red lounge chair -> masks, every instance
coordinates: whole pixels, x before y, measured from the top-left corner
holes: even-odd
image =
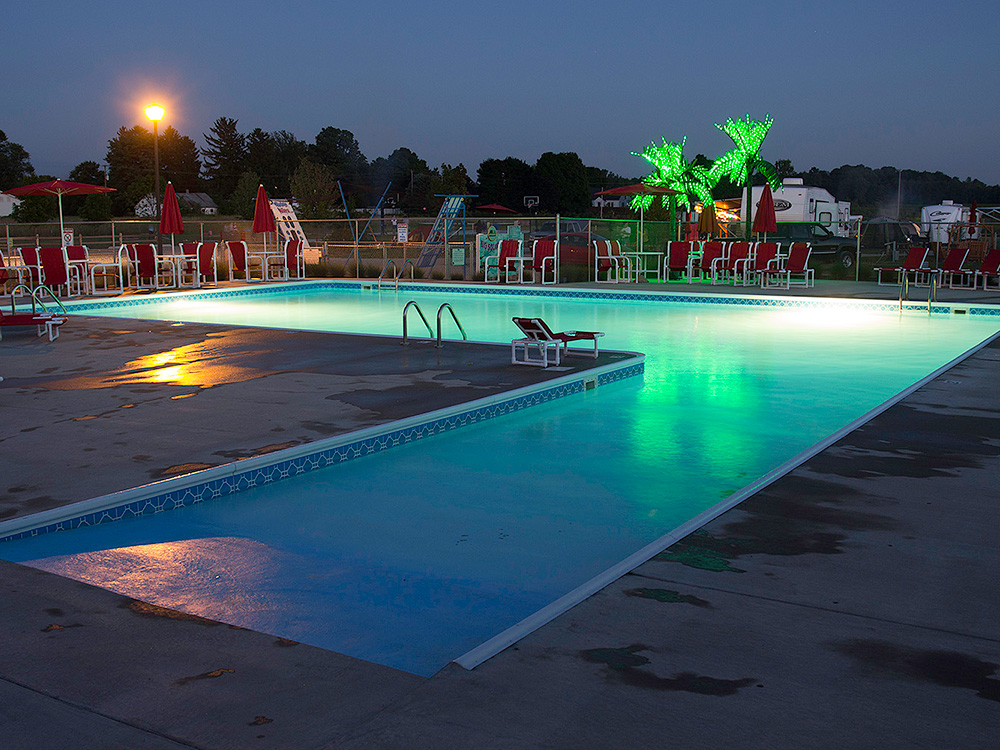
[[[663,278],[665,282],[669,282],[672,271],[680,274],[680,281],[689,283],[691,274],[690,262],[693,242],[689,241],[670,241],[667,245],[667,252],[664,261]]]
[[[513,239],[507,239],[500,242],[497,255],[486,256],[484,263],[484,281],[488,283],[498,283],[502,280],[507,281],[508,267],[508,261],[521,257],[522,241]],[[495,278],[491,279],[491,270],[495,272]]]
[[[901,284],[906,276],[911,272],[916,274],[919,269],[923,268],[929,251],[928,248],[911,248],[902,266],[892,267],[878,267],[874,269],[878,272],[877,285],[894,285]],[[883,271],[896,273],[897,275],[895,282],[883,282],[881,277]]]
[[[979,269],[975,270],[975,281],[972,288],[977,287],[980,278],[982,279],[984,291],[995,290],[1000,290],[1000,248],[993,248],[985,257]],[[988,287],[988,280],[992,277],[997,279],[997,286],[993,287]]]
[[[597,269],[597,275],[596,282],[601,283],[609,283],[630,282],[634,280],[633,263],[631,258],[623,254],[620,242],[615,240],[593,240],[594,256]],[[599,277],[602,272],[607,272],[606,279],[602,281]]]
[[[163,287],[176,287],[177,283],[176,267],[172,261],[158,258],[153,244],[132,244],[126,246],[126,257],[129,269],[130,285],[134,275],[136,288],[145,288],[159,289]]]
[[[923,283],[929,283],[931,275],[937,275],[939,279],[939,286],[943,287],[946,283],[950,288],[954,288],[954,280],[956,276],[961,276],[968,273],[961,268],[969,254],[968,248],[952,248],[947,255],[944,263],[940,268],[917,272],[917,277]]]
[[[731,283],[735,285],[742,271],[750,256],[751,248],[751,243],[743,241],[729,243],[728,251],[724,256],[713,262],[711,283]]]
[[[807,243],[792,243],[789,254],[782,267],[772,268],[763,271],[761,275],[761,286],[767,288],[779,288],[788,289],[793,285],[800,285],[808,288],[814,286],[814,269],[808,268],[808,263],[811,252],[811,245]]]
[[[513,321],[524,334],[524,338],[512,340],[511,349],[511,363],[546,367],[550,364],[559,365],[562,357],[572,353],[584,356],[591,356],[596,359],[599,355],[597,339],[605,334],[603,332],[583,331],[569,331],[554,333],[541,318],[530,318],[512,317]],[[594,347],[593,352],[585,350],[570,350],[568,344],[573,341],[593,341]],[[518,353],[524,357],[518,358]]]
[[[774,242],[760,242],[755,245],[752,259],[746,262],[743,267],[742,282],[743,286],[763,284],[762,276],[767,271],[779,268],[778,254],[781,244]]]
[[[54,341],[59,335],[59,326],[66,322],[67,318],[63,316],[56,316],[46,313],[18,313],[6,314],[0,311],[0,328],[11,326],[36,326],[39,337],[48,334],[49,341]],[[2,340],[2,333],[0,333],[0,340]]]
[[[268,266],[267,271],[267,277],[273,280],[278,279],[287,281],[293,277],[298,279],[305,278],[305,271],[304,256],[302,250],[302,241],[298,239],[288,239],[281,253],[267,255]]]
[[[557,284],[559,272],[559,242],[553,239],[540,239],[533,242],[532,257],[533,282],[536,276],[540,276],[542,284]],[[545,274],[548,267],[548,276]]]
[[[711,280],[713,265],[715,261],[723,257],[724,253],[724,246],[721,241],[709,241],[703,242],[701,248],[701,255],[696,266],[692,269],[698,273],[697,281]]]
[[[1,252],[0,255],[0,289],[4,288],[8,281],[14,281],[15,285],[22,284],[29,284],[31,277],[31,272],[28,267],[18,263],[12,264],[7,264]]]
[[[255,264],[262,275],[256,280],[264,281],[265,268],[262,256],[248,252],[246,241],[226,241],[230,258],[229,269],[229,280],[234,281],[236,273],[242,273],[246,281],[251,281],[251,271]]]
[[[40,282],[40,264],[36,247],[25,247],[17,249],[21,259],[21,265],[28,268],[31,276],[31,286],[37,286]]]
[[[41,283],[55,291],[64,289],[66,296],[78,296],[87,292],[87,285],[79,265],[70,263],[66,249],[61,247],[41,247],[36,250],[41,270]]]

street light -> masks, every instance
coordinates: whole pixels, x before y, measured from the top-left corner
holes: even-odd
[[[155,214],[157,222],[157,253],[161,252],[161,245],[162,239],[159,227],[160,215],[159,184],[160,180],[158,150],[158,122],[164,118],[165,111],[162,106],[155,104],[151,104],[145,108],[145,115],[153,124],[154,148],[154,192]]]

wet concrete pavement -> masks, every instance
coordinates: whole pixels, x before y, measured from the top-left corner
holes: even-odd
[[[3,422],[0,426],[0,450],[19,459],[10,462],[0,478],[0,522],[144,484],[494,395],[623,359],[621,354],[602,352],[598,359],[571,356],[558,368],[511,366],[509,346],[452,341],[439,350],[427,339],[414,339],[404,348],[398,337],[385,337],[74,317],[56,342],[35,338],[33,331],[6,336],[1,348]]]
[[[277,638],[150,607],[93,587],[10,563],[0,563],[0,723],[5,747],[394,748],[763,748],[994,748],[1000,729],[1000,493],[996,479],[1000,474],[1000,344],[994,343],[937,378],[784,477],[471,672],[452,665],[428,680]]]

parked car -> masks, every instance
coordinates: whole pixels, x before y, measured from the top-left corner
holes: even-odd
[[[559,231],[560,235],[570,233],[581,233],[586,234],[588,222],[575,220],[560,220],[559,225]],[[554,237],[556,233],[556,221],[549,221],[542,223],[538,230],[532,231],[529,236],[531,240]]]
[[[778,222],[776,233],[768,233],[767,240],[779,242],[784,246],[782,252],[786,252],[790,244],[796,242],[810,242],[813,256],[834,260],[847,268],[852,268],[855,262],[857,247],[857,238],[837,236],[821,224],[810,222]]]
[[[593,265],[594,259],[592,242],[596,240],[607,240],[604,236],[594,233],[586,233],[586,222],[568,222],[573,223],[584,224],[584,232],[574,231],[561,232],[559,236],[560,247],[559,252],[559,261],[561,266],[570,264],[585,265]],[[539,239],[555,239],[554,222],[549,222],[552,226],[552,231],[548,233],[534,232],[531,237],[532,241]]]

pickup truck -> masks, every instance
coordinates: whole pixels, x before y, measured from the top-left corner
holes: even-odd
[[[810,242],[813,257],[824,257],[835,260],[846,268],[853,268],[855,262],[857,247],[856,238],[836,236],[821,224],[809,222],[778,222],[776,233],[767,233],[767,240],[782,243],[782,253],[787,253],[789,245],[794,242]]]

